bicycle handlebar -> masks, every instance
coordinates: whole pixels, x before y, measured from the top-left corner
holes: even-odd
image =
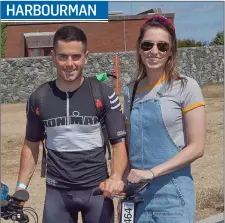
[[[147,181],[141,181],[138,183],[132,183],[124,186],[123,192],[122,190],[121,193],[125,193],[126,195],[126,197],[132,197],[136,195],[137,193],[142,191],[150,182],[150,180],[145,180]],[[94,189],[93,196],[102,195],[103,193],[100,188],[97,188],[95,191]]]
[[[29,193],[25,190],[18,190],[20,191],[16,191],[12,196],[8,195],[7,195],[6,199],[2,200],[1,201],[1,218],[5,219],[6,220],[11,220],[15,222],[15,221],[21,223],[27,223],[29,222],[29,218],[27,214],[23,213],[26,212],[28,213],[34,218],[35,222],[38,222],[38,218],[37,214],[33,208],[28,207],[24,207],[19,203],[28,201],[29,197]],[[36,219],[35,217],[36,215]]]

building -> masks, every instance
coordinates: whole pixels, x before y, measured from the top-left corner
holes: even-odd
[[[108,52],[131,51],[135,50],[135,44],[139,30],[145,19],[149,17],[153,14],[162,14],[161,10],[157,9],[153,9],[134,15],[125,15],[121,12],[113,12],[109,13],[109,18],[108,22],[78,22],[70,23],[58,22],[44,23],[40,22],[30,23],[25,23],[19,22],[9,23],[7,27],[6,48],[5,57],[8,58],[29,57],[40,56],[49,56],[52,48],[53,36],[56,30],[62,26],[71,24],[81,28],[86,33],[88,40],[88,49],[91,53],[104,52]],[[163,13],[163,15],[170,19],[174,23],[174,13]]]

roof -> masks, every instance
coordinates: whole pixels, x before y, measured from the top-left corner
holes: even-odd
[[[33,32],[31,33],[24,33],[25,39],[26,37],[30,37],[33,36],[31,37],[38,36],[50,36],[55,34],[55,32]]]
[[[55,32],[33,32],[31,33],[24,33],[24,36],[26,40],[26,44],[28,48],[35,48],[52,47],[53,45],[53,40]]]
[[[138,15],[142,15],[155,14],[153,13],[159,14],[163,14],[161,8],[156,8],[152,9],[145,11],[142,12],[137,14]]]

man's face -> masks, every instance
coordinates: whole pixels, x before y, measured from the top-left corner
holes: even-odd
[[[59,40],[57,45],[53,54],[53,58],[56,68],[57,68],[58,78],[62,80],[67,82],[71,82],[75,81],[80,78],[83,74],[82,72],[85,64],[87,63],[87,57],[88,53],[84,48],[82,42],[78,41],[72,41],[68,42],[60,40]]]

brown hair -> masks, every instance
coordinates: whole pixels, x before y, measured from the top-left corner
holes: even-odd
[[[157,27],[161,28],[165,30],[170,34],[171,38],[172,45],[171,48],[171,55],[168,59],[165,65],[165,74],[169,84],[171,84],[174,80],[179,79],[181,79],[179,75],[175,70],[177,61],[177,41],[175,31],[175,29],[171,21],[167,18],[163,16],[159,15],[154,15],[145,21],[140,30],[139,36],[136,45],[137,59],[138,67],[136,81],[139,81],[138,82],[142,79],[147,75],[145,66],[139,53],[139,50],[141,42],[147,30],[152,27]]]

